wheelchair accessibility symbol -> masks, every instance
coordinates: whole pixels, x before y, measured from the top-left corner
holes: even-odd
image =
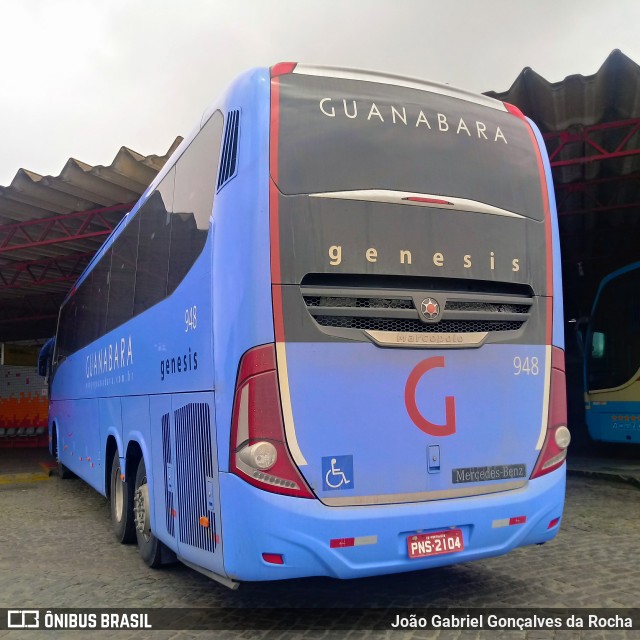
[[[353,455],[346,455],[342,456],[331,456],[322,458],[323,489],[326,491],[331,490],[345,490],[354,488],[353,459]]]

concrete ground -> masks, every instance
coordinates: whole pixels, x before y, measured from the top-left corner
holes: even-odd
[[[640,516],[640,460],[632,459],[593,458],[582,456],[570,460],[566,507],[561,532],[555,540],[545,545],[521,548],[505,556],[428,571],[350,581],[317,578],[270,583],[246,583],[233,592],[180,564],[157,570],[148,569],[138,557],[136,546],[118,545],[112,535],[107,501],[79,479],[62,481],[47,469],[51,461],[43,450],[0,452],[0,607],[159,607],[245,608],[247,615],[263,607],[389,607],[413,610],[424,607],[594,607],[621,608],[638,607]],[[98,638],[182,638],[193,637],[238,638],[371,638],[376,637],[429,638],[460,638],[458,631],[332,631],[333,619],[327,618],[327,631],[249,631],[240,624],[218,632],[99,632]],[[464,637],[573,638],[602,638],[606,632],[508,632],[465,632]],[[0,638],[85,638],[87,632],[36,632],[0,631]],[[638,637],[638,631],[615,631],[610,638]]]

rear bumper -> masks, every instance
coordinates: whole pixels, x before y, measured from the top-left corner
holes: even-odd
[[[316,576],[351,578],[418,570],[500,555],[520,546],[546,542],[556,536],[560,523],[548,529],[550,521],[562,516],[565,491],[565,464],[560,469],[535,480],[519,490],[476,497],[407,504],[355,507],[329,507],[316,500],[280,496],[254,488],[233,474],[220,473],[222,529],[222,543],[225,571],[229,577],[239,581],[270,580]],[[415,532],[443,530],[454,526],[463,530],[465,548],[461,552],[418,559],[408,558],[407,537]],[[344,548],[330,548],[330,539],[355,538],[363,543]],[[281,554],[284,560],[282,565],[269,564],[263,560],[262,553]],[[508,525],[509,519],[526,516],[526,523]]]

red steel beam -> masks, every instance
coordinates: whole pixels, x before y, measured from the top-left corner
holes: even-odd
[[[94,254],[94,252],[85,252],[37,260],[11,263],[0,265],[0,290],[24,288],[33,285],[45,285],[62,282],[74,282]]]
[[[111,213],[125,213],[132,209],[134,203],[128,203],[101,208],[15,223],[0,226],[0,254],[19,250],[28,249],[77,240],[89,239],[108,235],[113,230],[114,226],[105,215]]]
[[[631,142],[640,131],[640,118],[605,123],[582,127],[576,130],[569,130],[542,134],[548,148],[550,164],[552,168],[588,163],[610,159],[626,157],[640,154],[640,147],[638,143],[632,145]],[[614,129],[625,129],[622,140],[612,149],[607,149],[590,136],[599,132]],[[581,143],[596,151],[593,154],[564,160],[557,160],[558,155],[568,146],[576,143]],[[553,149],[549,149],[549,142],[557,142],[557,146]]]

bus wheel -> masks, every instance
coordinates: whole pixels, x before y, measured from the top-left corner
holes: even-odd
[[[163,544],[151,533],[150,524],[151,506],[149,496],[145,463],[143,458],[141,458],[136,474],[133,506],[135,521],[135,527],[137,542],[140,554],[145,563],[150,567],[155,568],[159,567],[162,563],[163,557]]]
[[[121,479],[122,473],[119,455],[116,449],[112,463],[110,477],[110,508],[112,525],[114,533],[118,541],[123,544],[134,542],[136,540],[133,507],[133,502],[131,494],[130,485]]]
[[[57,443],[57,439],[56,437],[55,446],[55,453],[57,464],[58,475],[62,480],[70,479],[76,477],[74,473],[65,465],[60,461],[59,453]]]
[[[58,459],[58,474],[60,478],[64,480],[74,478],[75,474]]]

